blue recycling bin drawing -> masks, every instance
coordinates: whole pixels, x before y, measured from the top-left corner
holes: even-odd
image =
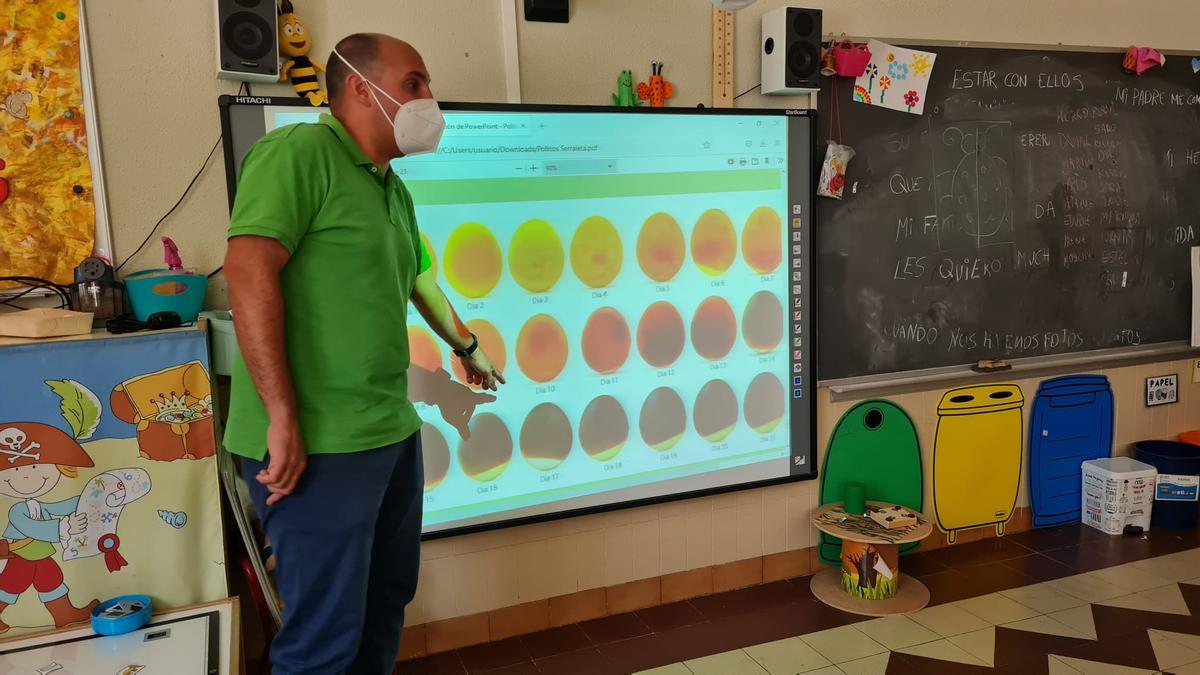
[[[1046,380],[1041,383],[1034,401],[1030,423],[1030,496],[1033,526],[1041,528],[1079,521],[1081,516],[1082,461],[1111,457],[1113,438],[1113,397],[1108,378],[1102,375],[1071,375]]]

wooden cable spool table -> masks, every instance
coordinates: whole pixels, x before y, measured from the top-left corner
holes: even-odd
[[[920,514],[915,512],[917,523],[907,527],[892,529],[885,528],[866,515],[858,516],[846,514],[842,502],[826,504],[813,513],[812,522],[817,529],[842,540],[842,563],[840,567],[826,569],[812,577],[810,586],[814,596],[836,609],[868,616],[885,616],[915,612],[929,604],[929,590],[917,579],[901,574],[899,570],[899,545],[924,539],[932,533],[932,524]],[[914,511],[893,504],[869,501],[866,509],[897,510],[909,513]]]

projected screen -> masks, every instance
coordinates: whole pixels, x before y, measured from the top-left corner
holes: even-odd
[[[395,160],[393,168],[411,191],[423,241],[434,261],[433,273],[468,326],[509,381],[494,397],[466,387],[457,360],[410,307],[410,395],[425,423],[422,432],[425,471],[424,532],[440,533],[815,475],[811,266],[812,119],[806,111],[645,110],[444,104],[447,129],[437,154]],[[294,101],[246,97],[222,100],[232,195],[239,160],[259,137],[280,125],[315,122],[321,111]]]

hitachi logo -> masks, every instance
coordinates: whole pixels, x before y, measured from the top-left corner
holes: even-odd
[[[235,98],[235,102],[241,104],[271,104],[272,100],[270,97],[239,96]]]

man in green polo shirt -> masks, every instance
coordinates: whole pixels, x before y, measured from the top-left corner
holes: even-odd
[[[388,164],[395,158],[435,150],[443,125],[421,56],[407,44],[388,36],[359,34],[341,40],[327,62],[331,115],[322,115],[319,123],[288,126],[265,135],[244,158],[231,222],[225,267],[242,358],[236,363],[225,447],[242,458],[243,472],[276,558],[276,583],[284,604],[284,625],[273,641],[271,656],[274,674],[392,673],[406,604],[413,598],[417,582],[423,485],[418,416],[407,395],[407,308],[410,301],[462,361],[469,382],[493,390],[503,380],[449,304],[429,270],[430,260],[421,243],[410,194]]]

